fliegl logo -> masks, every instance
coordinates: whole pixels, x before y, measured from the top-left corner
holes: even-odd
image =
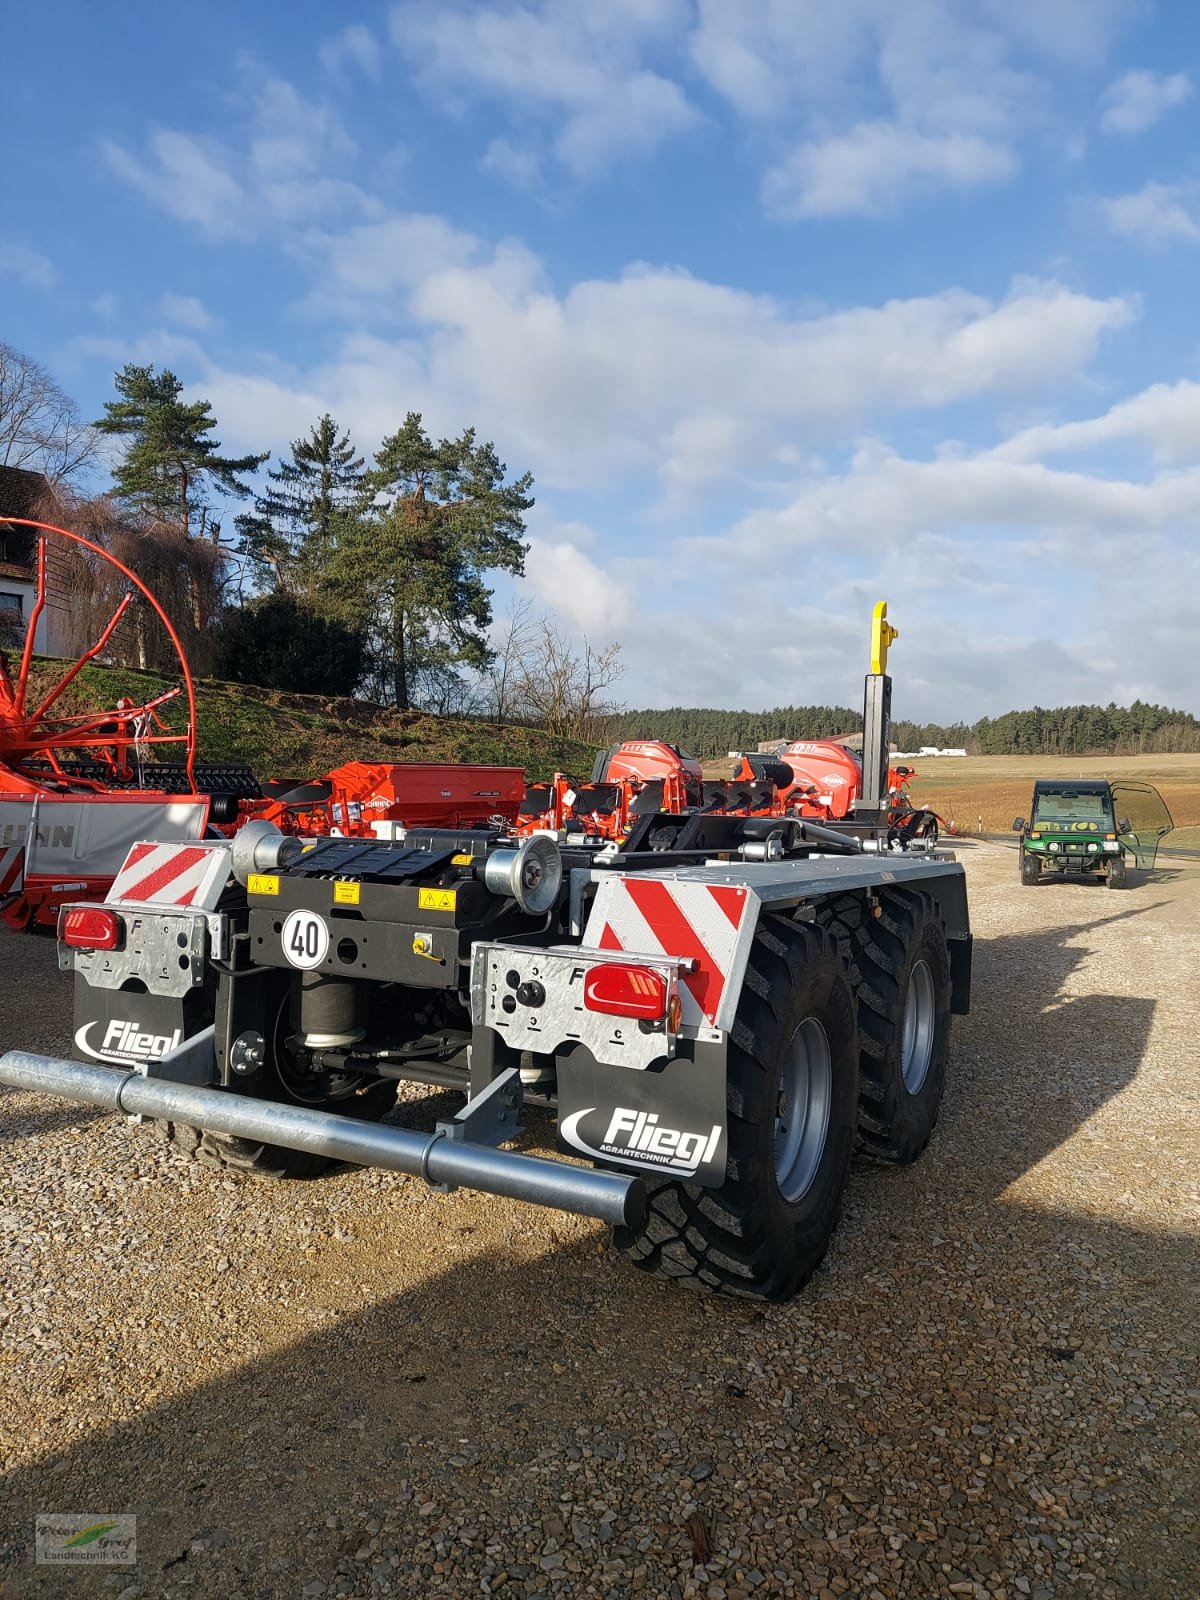
[[[159,1060],[182,1042],[182,1029],[177,1029],[169,1034],[155,1034],[143,1031],[139,1022],[123,1019],[114,1019],[107,1022],[97,1020],[84,1024],[75,1032],[75,1043],[84,1054],[98,1060],[122,1062],[126,1061]],[[102,1028],[104,1032],[97,1045],[97,1030]]]
[[[661,1124],[658,1114],[618,1107],[612,1112],[604,1137],[592,1145],[580,1130],[584,1119],[594,1114],[597,1108],[591,1107],[567,1116],[560,1125],[560,1133],[565,1141],[584,1153],[647,1169],[666,1171],[681,1177],[694,1176],[705,1163],[713,1159],[721,1139],[722,1127],[717,1123],[707,1132],[684,1131]]]

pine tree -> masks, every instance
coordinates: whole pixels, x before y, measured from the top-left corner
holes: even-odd
[[[291,442],[291,460],[281,459],[277,470],[267,472],[273,486],[256,496],[254,512],[239,515],[236,523],[243,537],[245,551],[257,576],[279,591],[311,598],[332,558],[337,526],[342,517],[362,500],[364,459],[357,455],[347,433],[339,435],[336,421],[326,412],[304,438]]]
[[[419,413],[409,413],[402,427],[383,441],[365,483],[370,502],[360,516],[338,529],[328,583],[351,619],[375,629],[377,653],[385,663],[394,704],[407,709],[422,678],[436,679],[463,665],[480,669],[492,658],[485,632],[492,619],[491,594],[482,575],[497,568],[520,576],[525,556],[523,513],[531,507],[531,473],[505,484],[506,470],[490,443],[477,444],[474,429],[435,443],[425,433]]]
[[[254,471],[267,460],[269,453],[233,458],[221,457],[219,443],[209,436],[217,425],[209,401],[181,402],[182,382],[168,369],[156,374],[153,367],[128,364],[114,377],[119,399],[105,403],[105,416],[93,424],[100,433],[129,440],[113,475],[116,498],[180,527],[187,537],[193,533],[193,518],[199,515],[201,537],[209,520],[205,490],[214,486],[224,493],[243,499],[251,492],[240,476]],[[219,535],[219,524],[206,527],[214,543]]]

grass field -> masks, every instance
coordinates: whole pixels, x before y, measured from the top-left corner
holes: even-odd
[[[1200,754],[1164,755],[1072,759],[1010,756],[930,758],[916,764],[917,776],[910,786],[915,802],[923,802],[966,831],[985,831],[1007,831],[1016,817],[1028,815],[1033,781],[1037,778],[1076,778],[1103,777],[1115,782],[1125,779],[1151,783],[1161,792],[1177,827],[1165,842],[1169,846],[1200,848]]]
[[[929,758],[917,761],[911,792],[915,803],[927,805],[965,832],[1008,832],[1015,817],[1028,815],[1033,783],[1036,778],[1074,778],[1103,777],[1118,783],[1122,778],[1150,783],[1157,787],[1173,816],[1177,828],[1164,842],[1169,847],[1200,848],[1200,753],[1174,755],[1080,758],[1005,756]],[[706,765],[706,774],[715,778],[729,776],[729,761]]]

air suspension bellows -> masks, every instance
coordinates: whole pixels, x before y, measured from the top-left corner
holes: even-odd
[[[348,1047],[363,1037],[365,1030],[358,1022],[360,990],[357,984],[343,978],[307,971],[302,976],[300,1002],[300,1025],[306,1048],[313,1051]]]

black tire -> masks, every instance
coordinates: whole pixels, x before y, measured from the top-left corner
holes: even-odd
[[[308,1179],[318,1176],[335,1164],[330,1158],[229,1135],[214,1133],[181,1123],[157,1122],[154,1129],[191,1158],[205,1165],[271,1179]],[[328,1099],[319,1108],[356,1120],[380,1121],[395,1105],[397,1089],[393,1083],[381,1083],[354,1097]],[[297,1103],[281,1093],[272,1098],[287,1103]]]
[[[1020,854],[1020,880],[1023,885],[1032,885],[1038,883],[1041,875],[1040,860],[1034,853],[1021,849]]]
[[[1121,854],[1112,858],[1109,862],[1106,877],[1106,884],[1109,889],[1123,889],[1127,887],[1127,865],[1125,857]]]
[[[725,1182],[712,1189],[672,1182],[651,1183],[647,1226],[636,1235],[618,1229],[613,1240],[638,1267],[710,1292],[776,1301],[794,1296],[822,1260],[839,1216],[854,1143],[857,1095],[857,1031],[850,985],[831,939],[817,927],[765,917],[754,942],[728,1050],[727,1083],[728,1156]],[[823,1133],[804,1134],[806,1121],[791,1122],[792,1138],[779,1118],[781,1073],[788,1063],[807,1059],[824,1108]],[[786,1158],[794,1147],[800,1159],[788,1167]],[[784,1191],[790,1183],[797,1192],[790,1199]],[[777,1154],[785,1169],[777,1174]]]
[[[195,1160],[209,1166],[276,1179],[305,1179],[316,1177],[336,1163],[327,1157],[230,1135],[214,1133],[181,1123],[161,1122],[155,1125],[158,1132]],[[360,1084],[349,1078],[340,1092],[307,1098],[292,1090],[282,1069],[284,1035],[287,1029],[287,996],[284,992],[276,1019],[275,1036],[270,1047],[268,1080],[257,1097],[291,1105],[301,1105],[357,1120],[380,1121],[394,1108],[398,1085],[393,1081],[376,1081]]]
[[[893,887],[878,894],[878,915],[869,915],[862,895],[845,897],[831,906],[827,924],[850,975],[857,1001],[860,1049],[858,1138],[860,1151],[876,1159],[899,1164],[912,1164],[927,1147],[938,1117],[944,1088],[951,1024],[951,979],[947,939],[936,903],[926,893]]]

